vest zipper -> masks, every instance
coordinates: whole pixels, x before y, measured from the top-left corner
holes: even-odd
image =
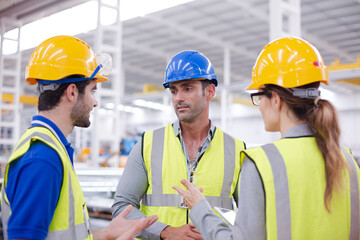
[[[188,219],[189,219],[188,215],[189,211],[189,209],[187,209],[186,216],[186,224],[190,223],[189,222]]]

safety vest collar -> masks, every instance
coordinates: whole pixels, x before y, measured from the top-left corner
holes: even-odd
[[[285,132],[282,136],[281,138],[292,138],[309,137],[313,137],[314,135],[315,134],[313,129],[307,124],[301,124],[292,127]]]

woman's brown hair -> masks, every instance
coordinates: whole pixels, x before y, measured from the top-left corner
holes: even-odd
[[[285,102],[299,120],[304,120],[313,128],[317,145],[324,159],[325,163],[326,188],[324,198],[325,207],[329,213],[331,212],[329,207],[332,195],[334,189],[340,191],[343,185],[343,170],[348,169],[348,166],[346,161],[342,155],[339,142],[340,136],[340,130],[336,108],[327,100],[321,99],[315,104],[314,99],[294,97],[290,89],[283,88],[275,85],[266,85],[265,89],[278,94],[283,102]],[[318,88],[321,83],[317,82],[299,87],[304,89],[311,88]]]

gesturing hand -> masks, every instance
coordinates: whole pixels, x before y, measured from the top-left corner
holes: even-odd
[[[177,192],[183,196],[185,202],[190,209],[198,202],[205,198],[202,194],[203,188],[201,188],[198,190],[193,183],[191,183],[185,179],[182,179],[181,182],[187,189],[186,191],[181,188],[177,186],[175,186],[171,187],[177,191]]]
[[[158,216],[151,216],[149,217],[132,220],[125,220],[125,218],[130,212],[132,208],[132,205],[129,205],[125,210],[114,219],[111,222],[108,228],[108,230],[111,236],[110,239],[123,240],[133,240],[136,234],[145,229],[154,223],[158,218]]]

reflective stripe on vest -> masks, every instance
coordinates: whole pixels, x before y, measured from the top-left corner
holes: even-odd
[[[38,137],[45,140],[45,141],[54,145],[58,150],[58,151],[62,151],[59,149],[58,149],[57,145],[50,136],[47,135],[39,132],[34,132],[34,133],[30,135],[24,139],[19,143],[16,146],[13,152],[15,152],[19,149],[26,143],[30,140],[35,137]]]
[[[75,214],[74,195],[71,182],[70,179],[70,173],[69,176],[69,220],[68,218],[69,224],[69,229],[56,231],[49,231],[46,240],[50,240],[57,239],[55,240],[70,239],[86,239],[90,234],[89,229],[88,231],[88,226],[86,226],[87,217],[84,213],[85,222],[75,225],[75,217],[74,219]]]
[[[142,200],[142,204],[149,206],[164,206],[181,207],[182,199],[181,195],[175,194],[163,194],[162,176],[163,160],[163,155],[165,128],[161,128],[153,131],[153,143],[157,144],[152,144],[151,159],[152,192],[152,194],[144,194]],[[222,188],[220,196],[204,196],[209,202],[211,206],[220,206],[224,208],[232,209],[232,199],[229,197],[231,189],[231,185],[233,181],[235,165],[235,141],[232,137],[225,133],[223,133],[224,139],[224,176]]]
[[[262,147],[270,163],[274,179],[274,185],[276,204],[277,237],[277,239],[282,240],[291,239],[291,216],[289,187],[285,162],[277,147],[273,144],[267,144]],[[350,175],[351,201],[351,217],[350,240],[359,239],[359,207],[360,203],[359,198],[358,176],[355,164],[347,150],[345,148],[343,152],[348,163]]]
[[[350,236],[349,240],[358,239],[359,239],[360,232],[359,231],[359,207],[360,203],[359,198],[359,194],[358,175],[356,170],[356,166],[349,153],[345,148],[343,152],[348,162],[350,178],[350,186],[351,192],[350,190],[351,198],[351,219]]]
[[[284,239],[291,239],[291,215],[289,195],[289,189],[288,184],[287,173],[285,163],[279,151],[274,144],[267,144],[262,147],[270,163],[272,170],[274,178],[274,184],[276,204],[277,235],[279,240]]]
[[[91,231],[87,224],[88,220],[88,215],[84,213],[85,222],[75,225],[75,205],[74,193],[72,185],[70,170],[68,170],[68,175],[69,203],[68,201],[69,210],[68,217],[69,229],[61,230],[49,231],[46,239],[50,240],[74,239],[74,240],[87,238],[92,239]],[[6,194],[5,189],[7,182],[7,175],[10,162],[15,159],[11,158],[7,167],[5,175],[4,183],[2,189],[2,212],[1,217],[4,230],[4,239],[7,240],[8,238],[7,233],[7,229],[8,221],[10,217],[11,213],[11,209]],[[66,150],[59,149],[58,143],[54,142],[54,141],[49,135],[39,132],[35,131],[26,137],[18,143],[14,150],[13,155],[18,150],[33,139],[40,139],[48,144],[58,153],[66,151]],[[85,210],[83,207],[83,211]],[[65,168],[64,171],[65,174]]]

